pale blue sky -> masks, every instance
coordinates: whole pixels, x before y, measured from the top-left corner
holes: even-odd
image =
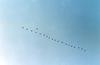
[[[100,15],[99,2],[98,0],[55,0],[0,0],[0,65],[100,65],[100,33],[99,35],[100,31],[99,29],[100,27],[99,19]],[[75,45],[76,46],[80,46],[87,49],[87,52],[85,53],[77,49],[71,48],[68,46],[63,45],[59,43],[54,42],[38,35],[22,29],[22,26],[35,28],[38,27],[40,32],[46,33],[47,34],[59,40],[68,41],[73,41],[68,43]],[[77,42],[78,40],[78,44]]]

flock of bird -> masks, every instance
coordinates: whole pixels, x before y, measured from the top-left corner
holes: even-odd
[[[46,35],[46,34],[39,31],[38,32],[39,28],[37,27],[36,26],[35,30],[29,28],[24,26],[22,26],[22,29],[29,31],[32,33],[34,33],[46,38],[53,41],[57,43],[60,43],[70,47],[75,49],[75,48],[80,50],[84,52],[86,52],[86,49],[83,48],[79,46],[76,46],[67,42],[59,40],[56,39],[48,35]]]

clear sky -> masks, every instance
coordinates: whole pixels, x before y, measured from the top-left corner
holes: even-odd
[[[99,0],[0,0],[0,65],[100,65],[100,22],[99,16],[100,18]],[[41,32],[54,38],[59,40],[66,41],[70,44],[74,45],[75,46],[79,46],[86,49],[88,51],[84,52],[76,48],[75,49],[70,47],[71,46],[64,45],[60,43],[57,43],[42,36],[31,32],[21,28],[24,26],[34,30],[34,29],[38,27],[38,32]]]

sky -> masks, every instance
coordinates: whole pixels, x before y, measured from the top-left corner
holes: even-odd
[[[100,22],[99,16],[100,18],[99,0],[0,0],[0,65],[100,65],[100,26]],[[38,32],[44,33],[44,34],[48,35],[53,38],[61,41],[65,41],[75,46],[75,47],[79,46],[85,49],[86,49],[86,53],[81,50],[77,48],[73,48],[69,46],[64,44],[58,43],[47,38],[41,35],[30,32],[31,29],[35,31],[36,28],[38,28]],[[25,29],[21,29],[24,25]],[[29,30],[26,30],[27,27]]]

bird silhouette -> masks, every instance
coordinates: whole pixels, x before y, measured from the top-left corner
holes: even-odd
[[[46,38],[47,39],[48,39],[57,43],[60,43],[70,47],[75,49],[76,48],[80,49],[82,51],[86,52],[86,49],[79,47],[81,46],[77,46],[70,44],[71,42],[72,44],[72,40],[70,43],[62,41],[60,40],[58,40],[52,37],[47,35],[44,33],[42,33],[40,32],[38,27],[37,27],[33,30],[26,27],[22,26],[22,29],[29,30],[30,30],[31,33],[35,32],[33,33],[37,34],[37,32],[39,36],[40,35]]]

